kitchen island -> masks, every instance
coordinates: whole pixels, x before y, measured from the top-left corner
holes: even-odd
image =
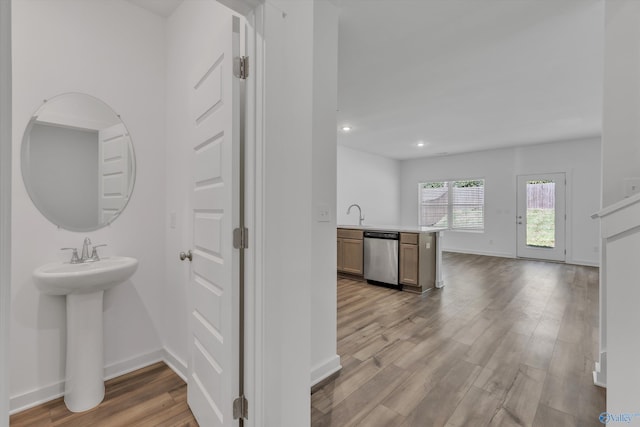
[[[434,288],[444,287],[442,276],[442,260],[441,247],[442,229],[430,227],[390,226],[368,226],[339,225],[337,231],[337,268],[339,274],[364,278],[373,283],[384,283],[397,286],[401,289],[409,292],[424,293]],[[381,239],[395,240],[395,242],[386,241]]]

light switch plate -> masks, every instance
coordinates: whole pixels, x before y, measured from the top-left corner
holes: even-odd
[[[329,206],[327,205],[317,205],[315,211],[316,222],[331,222],[332,218],[331,210]]]
[[[629,197],[635,194],[640,192],[640,178],[626,178],[624,181],[624,195],[625,197]]]

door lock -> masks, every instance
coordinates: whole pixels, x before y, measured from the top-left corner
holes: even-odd
[[[189,250],[185,253],[186,252],[180,252],[179,257],[181,261],[184,261],[186,259],[187,259],[191,262],[193,258],[193,255],[191,250]]]

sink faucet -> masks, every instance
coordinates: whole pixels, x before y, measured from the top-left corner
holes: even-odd
[[[82,249],[81,258],[81,262],[85,262],[90,258],[89,255],[89,246],[91,243],[90,237],[86,237],[84,240]]]
[[[78,255],[78,250],[75,248],[61,248],[61,250],[72,250],[72,257],[70,263],[75,264],[88,262],[101,261],[97,251],[97,248],[107,246],[106,244],[94,245],[90,256],[89,253],[89,245],[91,245],[91,240],[86,236],[83,243],[82,252],[80,258]]]
[[[357,204],[353,204],[351,205],[350,205],[347,211],[347,214],[350,214],[351,208],[355,206],[356,207],[358,208],[359,212],[359,221],[358,225],[361,226],[362,226],[362,222],[363,222],[365,218],[362,214],[362,212],[361,207]]]

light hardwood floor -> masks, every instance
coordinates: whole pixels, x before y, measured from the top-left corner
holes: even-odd
[[[597,355],[598,341],[598,269],[571,265],[447,253],[444,257],[445,288],[420,296],[347,279],[338,280],[338,352],[342,359],[343,370],[340,376],[312,394],[312,426],[393,426],[406,427],[473,426],[525,426],[548,427],[571,426],[601,426],[598,416],[606,407],[604,390],[593,385],[591,375]]]
[[[81,413],[71,413],[65,406],[62,398],[60,398],[12,416],[10,420],[10,427],[42,427],[46,426],[75,427],[101,426],[108,427],[194,427],[198,426],[186,402],[186,383],[163,363],[161,362],[113,379],[106,382],[105,399],[97,408]]]

